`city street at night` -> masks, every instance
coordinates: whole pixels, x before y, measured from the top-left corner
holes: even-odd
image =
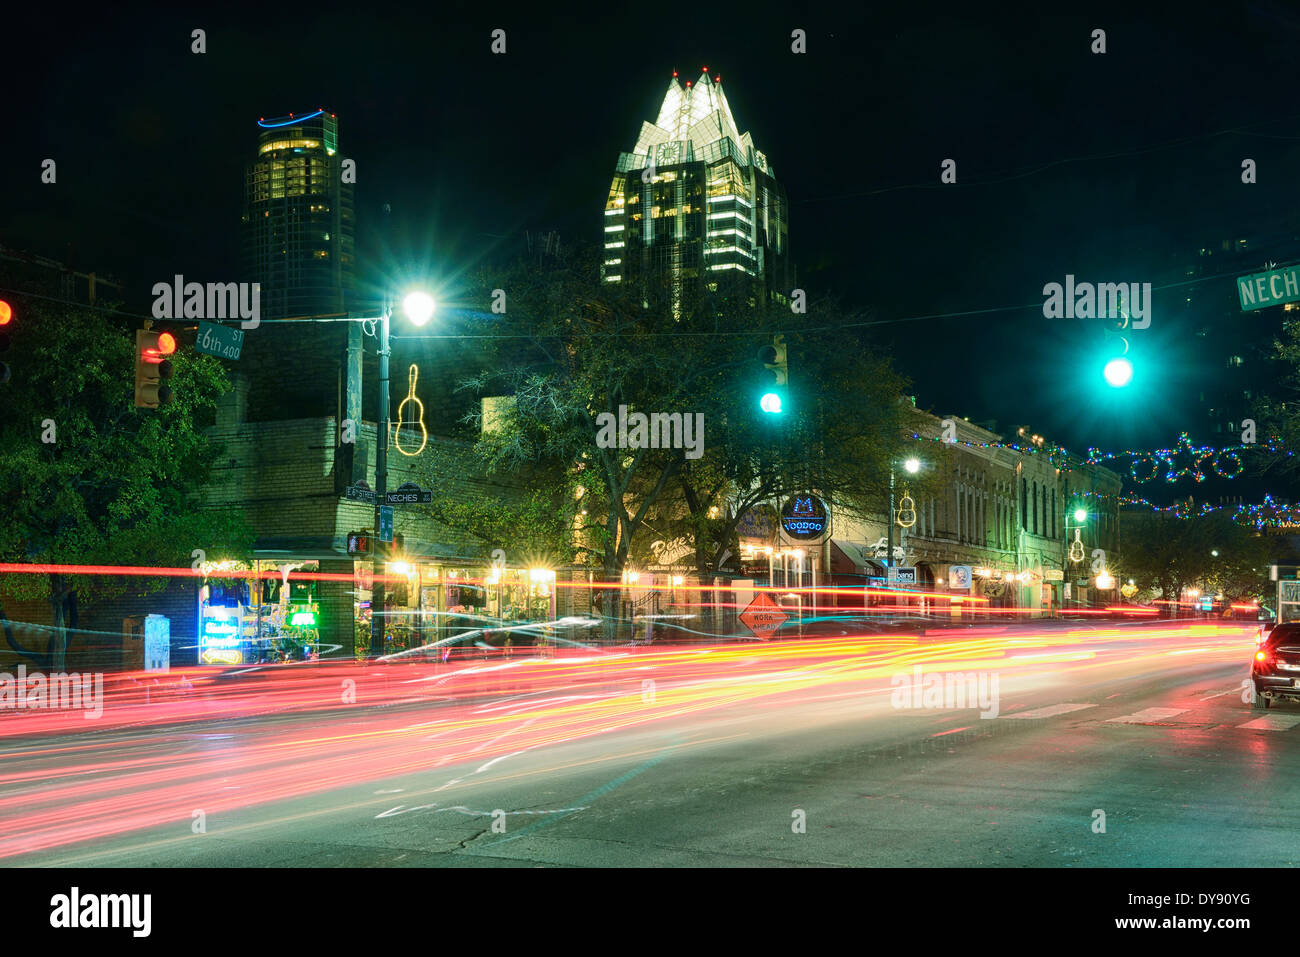
[[[1300,854],[1297,838],[1300,706],[1254,714],[1240,699],[1244,665],[1254,641],[1242,628],[1143,626],[1036,629],[1013,625],[976,637],[923,641],[863,656],[861,642],[844,641],[518,661],[425,675],[417,664],[360,677],[357,705],[321,709],[326,676],[309,690],[285,693],[284,711],[256,714],[252,675],[206,695],[200,685],[189,698],[138,706],[118,728],[4,739],[0,850],[8,863],[91,866],[595,866],[932,865],[1013,867],[1294,866]],[[981,719],[979,709],[910,711],[890,706],[897,688],[911,698],[912,670],[969,672],[994,664],[1001,679],[1000,714]],[[184,717],[215,706],[205,698],[228,699],[228,718]],[[192,811],[205,811],[206,833],[192,834]],[[1105,833],[1093,832],[1097,809],[1105,812]],[[799,810],[806,815],[806,832],[792,828]],[[315,681],[276,674],[270,682]]]
[[[800,947],[819,937],[955,950],[1130,937],[1166,949],[1195,933],[1226,949],[1287,941],[1286,872],[1300,865],[1300,110],[1289,107],[1300,11],[1286,0],[1235,0],[1165,9],[1097,2],[1020,10],[965,4],[543,4],[449,0],[435,4],[77,8],[32,4],[1,13],[0,157],[0,873],[7,939],[62,949],[155,938],[168,946],[333,948],[474,943],[710,948],[698,925],[731,949]]]

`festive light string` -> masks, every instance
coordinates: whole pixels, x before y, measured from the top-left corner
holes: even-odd
[[[1209,468],[1222,477],[1235,478],[1245,470],[1239,453],[1263,451],[1288,457],[1296,456],[1296,452],[1285,450],[1280,440],[1275,437],[1261,443],[1216,448],[1192,446],[1188,433],[1180,433],[1178,445],[1173,449],[1162,449],[1153,451],[1128,449],[1117,452],[1106,452],[1090,446],[1086,456],[1080,457],[1059,446],[1022,445],[1015,443],[990,442],[986,443],[926,436],[914,432],[910,435],[914,440],[979,449],[1004,449],[1022,454],[1045,454],[1055,464],[1075,459],[1087,464],[1096,464],[1117,459],[1134,459],[1132,473],[1138,461],[1148,462],[1150,474],[1144,477],[1132,476],[1139,481],[1150,481],[1159,471],[1159,461],[1167,462],[1166,481],[1173,481],[1187,474],[1200,482],[1207,476],[1201,465],[1208,458],[1213,459]],[[1184,453],[1195,457],[1191,465],[1176,468],[1172,459]],[[1223,471],[1224,462],[1229,460],[1237,463],[1228,471]],[[1069,470],[1068,464],[1057,465]]]
[[[1177,502],[1169,506],[1159,506],[1143,498],[1135,496],[1122,496],[1118,498],[1119,504],[1129,506],[1146,506],[1154,512],[1171,514],[1178,518],[1188,519],[1230,509],[1232,513],[1230,518],[1240,524],[1248,524],[1258,528],[1300,528],[1300,507],[1277,503],[1267,493],[1262,504],[1229,504],[1217,505],[1205,502],[1196,507],[1189,501]]]
[[[1133,459],[1129,475],[1137,482],[1148,482],[1157,477],[1164,462],[1164,481],[1172,483],[1183,477],[1190,477],[1200,484],[1211,472],[1223,478],[1234,479],[1246,470],[1240,453],[1261,451],[1291,457],[1297,453],[1284,449],[1280,440],[1274,437],[1262,443],[1224,447],[1219,449],[1193,446],[1186,432],[1180,434],[1177,448],[1150,451],[1132,449],[1110,454],[1092,447],[1081,461],[1088,465],[1124,458]],[[1155,512],[1169,513],[1184,519],[1200,516],[1227,509],[1233,509],[1232,520],[1259,528],[1300,527],[1300,506],[1279,504],[1266,494],[1261,504],[1192,505],[1188,502],[1178,502],[1169,506],[1159,506],[1139,496],[1078,490],[1076,496],[1104,501],[1115,501],[1124,506],[1143,505]],[[1077,458],[1062,447],[992,442],[986,443],[926,436],[913,432],[910,437],[917,440],[976,449],[1004,449],[1023,454],[1046,454],[1055,466],[1070,471],[1069,458]]]

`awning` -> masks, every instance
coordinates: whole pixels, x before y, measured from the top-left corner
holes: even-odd
[[[854,574],[875,577],[882,577],[885,573],[883,564],[871,557],[875,553],[868,550],[869,546],[865,543],[854,543],[842,540],[832,539],[831,564],[831,574]]]

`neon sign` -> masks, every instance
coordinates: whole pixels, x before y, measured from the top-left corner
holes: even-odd
[[[796,496],[787,502],[781,512],[781,526],[788,537],[798,540],[811,540],[825,535],[829,525],[829,519],[824,503],[812,494]]]

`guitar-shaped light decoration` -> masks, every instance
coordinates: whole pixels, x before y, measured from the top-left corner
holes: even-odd
[[[415,390],[418,374],[418,366],[412,363],[409,368],[409,385],[408,396],[399,404],[397,421],[394,425],[394,432],[393,443],[399,452],[408,456],[418,455],[425,447],[427,443],[427,431],[423,421],[423,403],[416,397]],[[402,447],[400,439],[403,425],[409,426],[418,424],[422,436],[422,440],[419,447],[413,451],[408,451]],[[413,403],[417,408],[416,414],[411,418],[406,418],[406,409],[409,403]]]
[[[1081,529],[1075,528],[1075,538],[1070,544],[1068,556],[1071,562],[1081,562],[1084,558],[1084,546],[1081,540]]]
[[[904,493],[899,502],[896,517],[897,524],[901,527],[905,528],[909,528],[915,525],[917,520],[914,501],[904,489]]]

